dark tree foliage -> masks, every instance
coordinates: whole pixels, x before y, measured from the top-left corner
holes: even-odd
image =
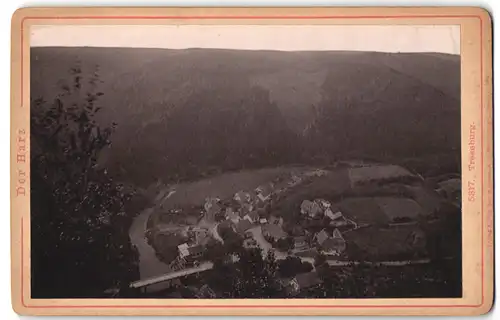
[[[288,237],[283,239],[278,239],[276,242],[276,248],[281,251],[285,252],[289,250],[293,249],[294,245],[294,241],[292,237]]]
[[[268,90],[258,87],[247,87],[246,83],[240,86],[245,89],[231,97],[221,96],[219,92],[207,89],[197,93],[193,92],[180,107],[163,106],[168,111],[163,120],[139,128],[140,134],[130,137],[130,144],[114,148],[112,159],[114,168],[121,168],[121,174],[137,183],[148,185],[161,174],[163,179],[176,181],[191,180],[228,171],[287,164],[295,162],[300,151],[298,137],[288,127],[277,105],[271,101]],[[162,154],[149,157],[141,157],[137,155],[154,153],[156,150],[168,150],[167,155]],[[219,81],[216,76],[206,80],[213,83]],[[133,135],[134,129],[127,134]],[[147,136],[147,141],[142,139]]]
[[[100,297],[106,289],[126,285],[138,275],[134,260],[138,253],[130,245],[128,235],[131,218],[124,212],[124,207],[132,195],[124,193],[121,186],[108,173],[106,169],[98,166],[99,153],[110,145],[110,138],[113,128],[103,128],[95,122],[100,109],[95,103],[102,94],[96,90],[99,81],[97,70],[87,83],[83,81],[81,67],[71,68],[72,83],[62,84],[60,93],[52,104],[39,99],[32,101],[31,118],[31,238],[32,296],[36,298],[55,298]]]
[[[313,267],[310,263],[304,262],[299,258],[297,257],[288,256],[287,258],[278,262],[279,270],[279,274],[281,277],[288,278],[294,277],[295,275],[312,271]]]
[[[277,279],[277,275],[278,265],[275,259],[274,254],[270,251],[267,256],[263,258],[260,249],[253,248],[251,249],[241,249],[237,255],[239,260],[234,263],[217,260],[212,271],[208,276],[207,282],[218,294],[221,298],[274,298],[282,296],[281,289]]]
[[[179,245],[187,241],[187,238],[181,236],[173,233],[171,234],[164,234],[160,233],[156,234],[152,243],[152,247],[153,247],[159,260],[169,265],[178,255],[178,245]]]
[[[314,266],[317,267],[321,266],[325,264],[327,260],[326,256],[323,254],[320,253],[316,255],[314,261]]]
[[[209,242],[204,251],[203,256],[204,259],[209,260],[217,264],[217,263],[227,261],[228,257],[230,254],[230,252],[228,252],[228,247],[216,241],[212,241],[210,242]]]
[[[438,222],[431,223],[425,219],[419,219],[419,225],[426,234],[426,250],[431,260],[430,266],[435,270],[440,273],[441,278],[443,278],[446,285],[440,290],[444,290],[455,296],[461,294],[462,274],[462,226],[460,209],[449,203],[444,202],[436,213],[439,218]]]
[[[219,234],[224,241],[224,246],[227,251],[231,253],[237,251],[243,246],[243,242],[244,240],[242,236],[234,231],[231,226],[223,225],[224,224],[219,224],[218,229]]]
[[[315,154],[318,159],[351,158],[362,158],[369,157],[387,161],[391,158],[421,157],[442,152],[448,155],[456,155],[460,147],[460,138],[457,134],[460,130],[460,122],[459,113],[455,112],[458,101],[440,91],[421,83],[412,83],[402,80],[401,75],[379,65],[360,64],[351,62],[340,65],[329,71],[322,87],[322,99],[315,108],[316,117],[306,134],[308,154]],[[384,94],[376,94],[365,92],[360,88],[368,88],[372,79],[365,75],[371,72],[386,79]],[[424,140],[420,138],[419,132],[424,132],[433,139]],[[433,106],[432,116],[421,106]],[[389,137],[398,137],[393,142],[388,143]],[[451,120],[445,124],[442,119]],[[349,78],[343,75],[349,73]],[[406,100],[409,96],[414,98]],[[352,88],[358,88],[354,92]]]
[[[450,280],[444,269],[437,266],[433,263],[425,265],[413,265],[393,267],[370,265],[355,265],[348,267],[337,268],[333,267],[325,266],[318,268],[318,272],[323,282],[320,288],[316,290],[313,296],[319,298],[370,298],[433,297],[437,298],[444,297],[461,297],[461,289],[454,284],[449,282]]]
[[[393,223],[407,223],[412,221],[412,218],[404,216],[402,217],[394,217],[392,220]]]

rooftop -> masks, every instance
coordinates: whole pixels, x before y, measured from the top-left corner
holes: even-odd
[[[246,214],[248,215],[248,216],[253,219],[259,219],[259,215],[256,211],[252,211]]]
[[[204,247],[200,245],[194,245],[196,246],[189,247],[189,253],[192,255],[194,255],[202,253],[204,251]]]
[[[343,239],[339,238],[327,238],[321,245],[322,249],[327,251],[332,250],[342,251],[345,250],[346,246],[345,242]]]
[[[317,241],[320,245],[326,240],[330,237],[328,233],[327,233],[325,229],[324,229],[315,235],[317,236],[315,237]]]
[[[243,233],[249,229],[253,227],[252,223],[247,220],[243,219],[244,220],[240,220],[236,226],[237,231],[241,233]]]
[[[279,238],[285,238],[287,235],[279,225],[269,224],[267,224],[262,227],[262,232],[267,234],[275,238],[281,239]]]

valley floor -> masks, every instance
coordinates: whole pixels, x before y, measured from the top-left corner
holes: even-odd
[[[153,206],[145,210],[136,217],[130,230],[130,238],[133,245],[137,248],[139,255],[140,280],[144,280],[176,274],[179,270],[173,270],[170,264],[162,260],[151,244],[152,238],[148,241],[148,233],[152,230],[157,234],[197,229],[208,230],[208,235],[218,242],[225,243],[219,232],[219,222],[209,221],[203,215],[203,204],[210,198],[216,197],[222,199],[232,198],[235,193],[241,190],[252,190],[259,186],[284,175],[296,175],[306,177],[315,177],[312,182],[308,179],[303,187],[294,189],[291,193],[284,192],[280,195],[286,203],[291,198],[304,198],[318,192],[324,194],[329,192],[340,195],[355,189],[344,169],[335,170],[328,173],[325,179],[323,173],[316,175],[319,169],[305,168],[296,167],[292,168],[280,167],[282,168],[266,169],[225,174],[207,179],[165,187],[158,192]],[[277,250],[266,238],[263,234],[263,225],[257,223],[247,230],[246,234],[253,239],[265,258],[268,252],[272,250],[276,260],[283,260],[289,257],[297,257],[304,263],[310,264],[315,272],[315,261],[314,254],[305,254],[299,250],[291,250],[285,251]],[[428,258],[419,256],[412,259],[403,259],[381,260],[367,263],[390,267],[405,266],[409,264],[426,264],[430,262]],[[344,257],[340,258],[328,257],[326,263],[333,267],[339,267],[357,265],[359,261]],[[167,223],[163,220],[166,212],[180,212],[181,220],[177,221],[175,217]],[[436,197],[432,194],[426,198],[426,203],[420,205],[425,208],[434,208],[429,203],[435,204]],[[416,225],[415,221],[406,221],[394,224],[403,227],[412,228]],[[154,291],[165,289],[169,285],[160,283],[148,288]],[[189,220],[180,210],[186,207],[191,208],[188,215],[193,215],[194,221]],[[366,223],[359,226],[355,223],[355,228],[344,232],[348,233],[367,226]],[[365,205],[357,205],[355,214],[364,209]],[[421,198],[421,188],[412,187],[407,189],[411,191],[417,189]],[[386,217],[370,221],[376,224]],[[197,222],[191,225],[186,227],[186,221]],[[371,189],[363,187],[364,192]],[[295,219],[290,216],[284,219]],[[414,206],[414,202],[406,201]],[[378,212],[383,217],[384,213]]]

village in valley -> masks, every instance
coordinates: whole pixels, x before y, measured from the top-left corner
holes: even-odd
[[[456,177],[447,176],[426,180],[400,166],[358,163],[349,163],[328,169],[301,169],[279,174],[269,181],[249,190],[239,190],[227,196],[207,196],[200,205],[182,206],[169,206],[169,201],[179,190],[174,187],[165,187],[156,194],[156,207],[149,212],[145,225],[145,239],[153,249],[159,264],[165,265],[162,274],[144,276],[132,286],[145,292],[171,290],[175,296],[186,297],[180,293],[190,288],[193,297],[220,297],[215,290],[202,280],[203,273],[215,269],[218,261],[237,262],[239,250],[258,249],[264,261],[271,254],[279,265],[295,264],[297,271],[277,272],[285,297],[305,296],[323,283],[317,269],[319,259],[328,266],[340,269],[362,263],[390,267],[425,264],[429,262],[428,241],[427,236],[434,223],[438,226],[443,205],[454,207],[460,187]],[[431,227],[423,231],[422,223]],[[190,285],[183,284],[187,278]],[[139,255],[143,254],[138,247]]]

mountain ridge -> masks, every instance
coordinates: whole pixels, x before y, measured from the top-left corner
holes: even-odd
[[[99,77],[103,82],[98,89],[104,93],[98,103],[103,107],[99,120],[105,125],[113,121],[119,124],[113,138],[113,145],[107,158],[126,174],[141,175],[140,168],[150,167],[152,177],[168,166],[170,172],[185,171],[186,164],[196,169],[217,166],[236,169],[251,166],[275,165],[284,162],[301,162],[321,154],[336,158],[346,154],[383,157],[396,155],[410,157],[423,152],[455,153],[460,147],[460,56],[435,53],[394,53],[327,51],[302,51],[298,52],[209,49],[170,50],[165,49],[77,47],[37,47],[31,49],[31,91],[33,99],[42,96],[49,102],[59,93],[62,80],[69,80],[68,70],[79,62],[86,77],[92,75],[97,64]],[[316,134],[306,133],[311,126]],[[421,140],[420,135],[426,136],[428,140]]]

